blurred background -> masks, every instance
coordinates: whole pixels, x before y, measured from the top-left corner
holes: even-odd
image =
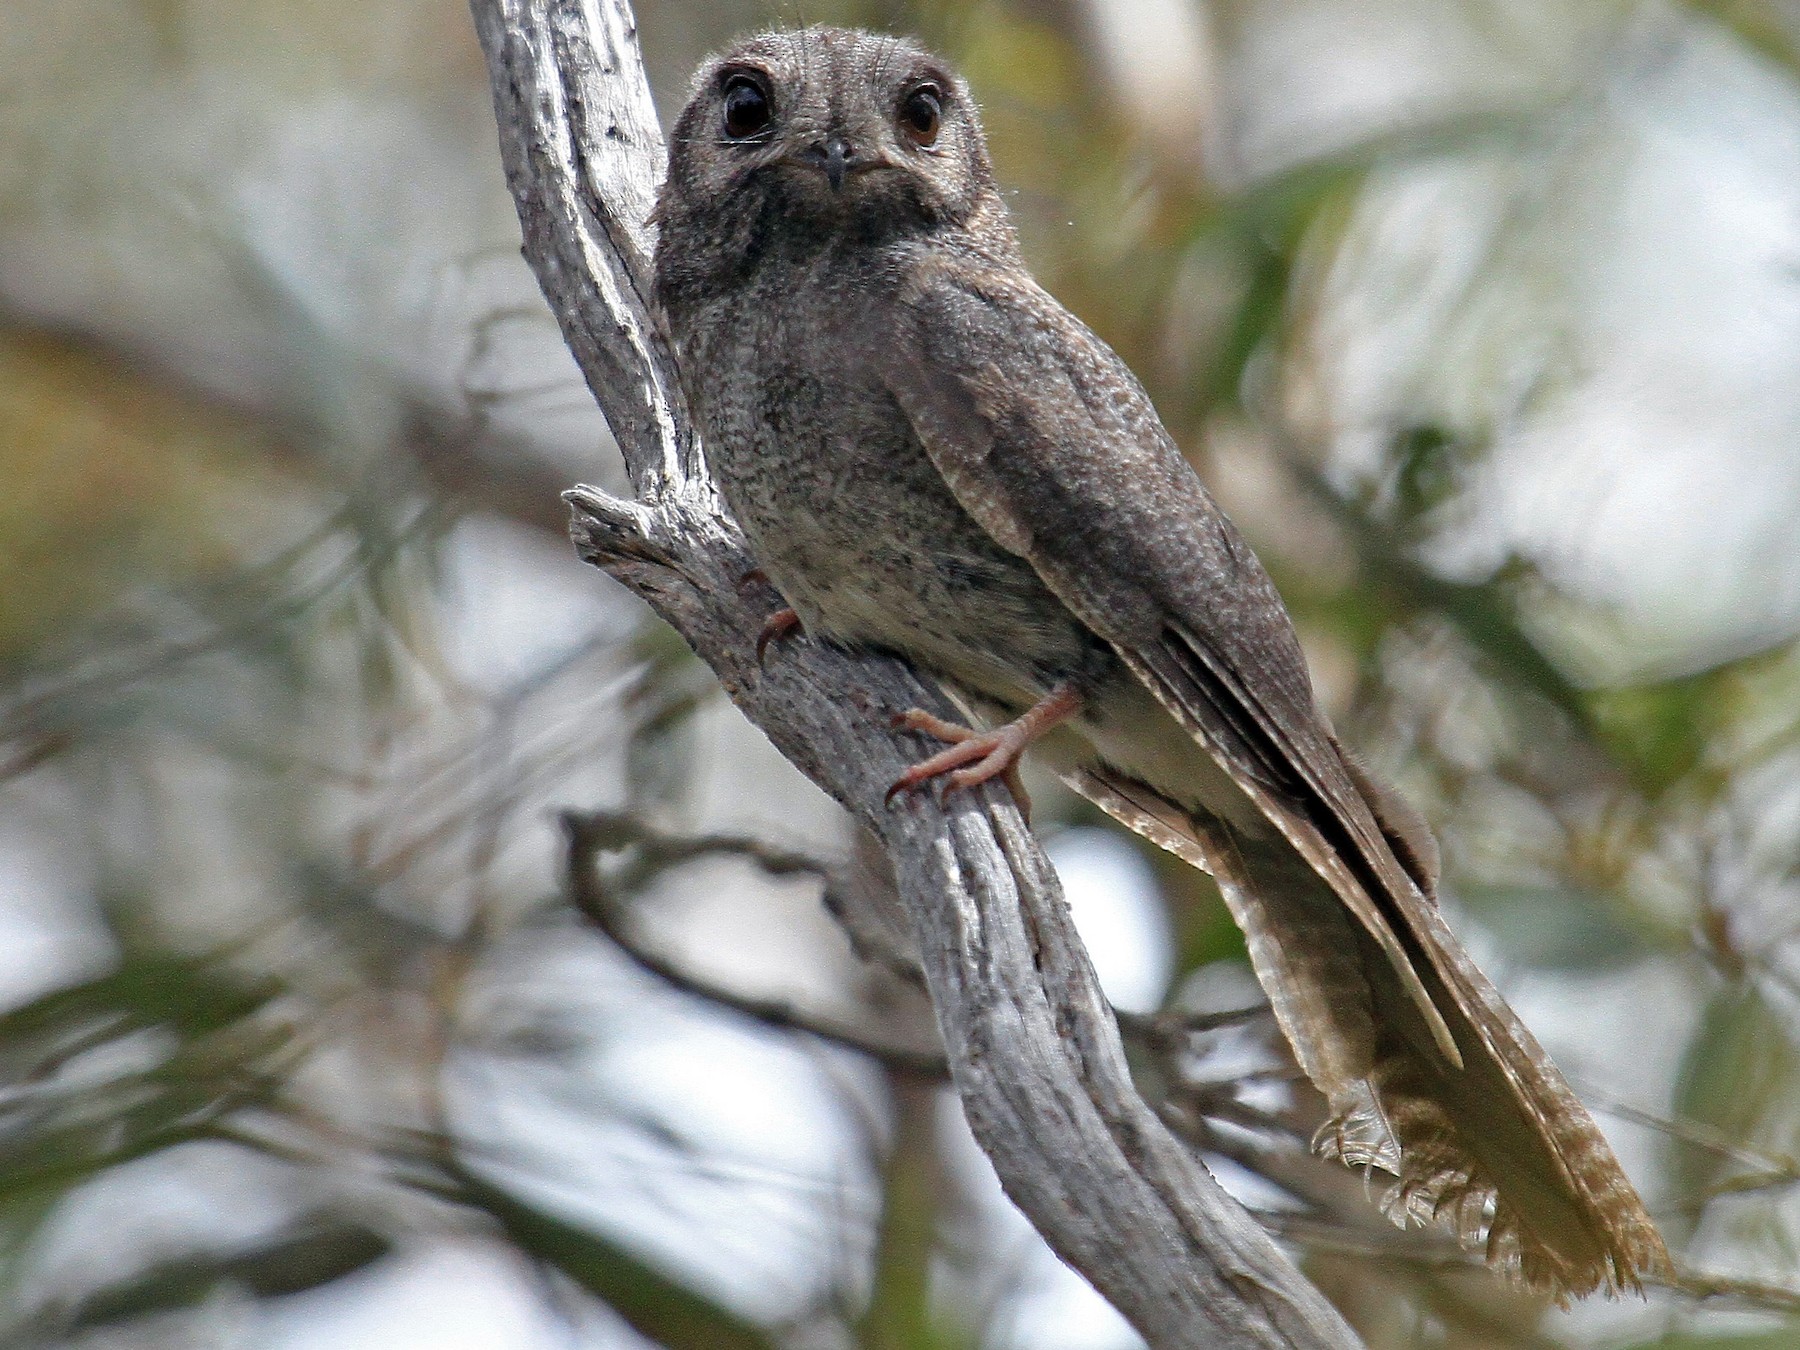
[[[621,481],[616,454],[519,255],[480,58],[460,0],[6,0],[0,26],[0,1346],[434,1350],[611,1347],[1113,1350],[1135,1338],[1006,1204],[940,1078],[928,1010],[843,818],[738,717],[684,647],[566,544],[561,486]],[[1209,886],[1038,782],[1039,822],[1124,1026],[1143,1089],[1377,1346],[1800,1346],[1800,9],[1788,0],[1029,0],[904,4],[643,0],[640,31],[666,121],[703,52],[756,25],[834,19],[921,33],[968,73],[1037,275],[1128,358],[1186,450],[1275,573],[1302,629],[1323,701],[1349,739],[1423,807],[1444,840],[1452,921],[1595,1110],[1681,1259],[1682,1280],[1637,1299],[1558,1310],[1383,1222],[1355,1176],[1305,1156],[1317,1109],[1274,1044],[1238,939]],[[563,810],[581,811],[579,886],[570,896]]]

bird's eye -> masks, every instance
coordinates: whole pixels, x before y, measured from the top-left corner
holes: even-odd
[[[768,91],[761,81],[749,74],[733,74],[726,82],[723,91],[724,130],[729,138],[738,139],[750,137],[768,128],[772,120],[772,106]]]
[[[916,145],[927,147],[933,144],[938,136],[942,113],[941,96],[935,87],[927,85],[913,90],[901,104],[899,118],[901,129]]]

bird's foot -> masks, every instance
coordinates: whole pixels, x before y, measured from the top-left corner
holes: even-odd
[[[1028,820],[1031,804],[1018,773],[1018,762],[1029,744],[1079,711],[1082,700],[1074,686],[1065,683],[1019,717],[991,731],[978,732],[914,707],[895,717],[894,727],[918,731],[950,744],[947,748],[912,766],[895,781],[886,794],[887,800],[941,776],[945,778],[945,790],[972,787],[998,777],[1010,788]]]
[[[766,648],[772,642],[803,631],[801,621],[795,610],[790,607],[785,607],[769,615],[758,634],[755,644],[755,654],[759,666],[763,663]]]
[[[784,606],[769,615],[759,631],[753,648],[758,666],[763,665],[766,651],[771,643],[804,631],[800,619],[794,608]],[[773,586],[767,574],[761,567],[753,567],[737,578],[736,587],[741,593],[755,586]]]

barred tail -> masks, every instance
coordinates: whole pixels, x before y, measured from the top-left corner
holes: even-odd
[[[1333,1115],[1314,1142],[1319,1151],[1392,1178],[1381,1197],[1382,1210],[1397,1223],[1440,1226],[1493,1264],[1565,1299],[1595,1290],[1639,1289],[1644,1276],[1668,1269],[1668,1254],[1642,1204],[1588,1113],[1549,1059],[1450,933],[1433,903],[1414,904],[1406,930],[1395,935],[1462,1057],[1460,1069],[1445,1055],[1385,944],[1379,944],[1353,919],[1338,895],[1288,841],[1272,834],[1254,839],[1179,807],[1141,782],[1100,768],[1075,773],[1070,782],[1123,823],[1211,873],[1247,939],[1252,964],[1304,1072],[1328,1099]]]

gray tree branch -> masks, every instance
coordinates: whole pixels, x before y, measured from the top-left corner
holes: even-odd
[[[953,1078],[972,1128],[1011,1196],[1063,1259],[1086,1276],[1158,1350],[1356,1345],[1353,1333],[1250,1216],[1222,1190],[1135,1094],[1114,1020],[1071,923],[1056,877],[1007,792],[995,785],[953,794],[942,807],[918,793],[885,804],[885,788],[928,747],[920,737],[888,731],[889,714],[914,705],[955,716],[943,695],[898,661],[800,640],[773,649],[765,669],[753,657],[755,638],[775,595],[737,585],[752,564],[705,474],[648,296],[649,213],[665,155],[635,39],[635,22],[624,0],[471,0],[487,57],[507,178],[521,218],[526,254],[624,454],[636,502],[581,487],[569,493],[577,550],[645,598],[713,668],[731,697],[783,752],[883,841],[914,927]]]
[[[598,855],[606,850],[630,848],[650,855],[656,864],[719,853],[747,858],[771,875],[790,875],[798,872],[825,875],[822,868],[751,841],[716,837],[697,841],[674,840],[656,833],[632,817],[616,813],[565,813],[561,819],[568,844],[566,882],[572,904],[639,968],[673,988],[770,1027],[803,1033],[873,1058],[898,1075],[929,1080],[943,1080],[949,1071],[942,1055],[934,1049],[912,1048],[816,1012],[805,1011],[784,1000],[753,996],[694,975],[640,941],[633,932],[625,908],[601,878]]]

